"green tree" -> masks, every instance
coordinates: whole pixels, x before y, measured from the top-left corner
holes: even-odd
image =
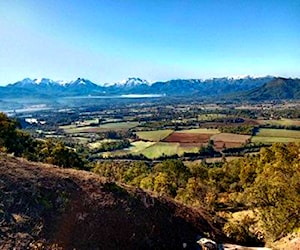
[[[145,163],[139,162],[133,162],[133,165],[128,168],[125,172],[122,178],[123,181],[128,184],[136,186],[140,186],[140,181],[150,173],[150,169],[149,168]]]
[[[153,190],[158,193],[162,195],[170,196],[174,196],[176,192],[176,184],[175,184],[167,173],[160,172],[155,176],[153,186]]]
[[[189,169],[185,166],[181,160],[175,160],[171,159],[173,160],[166,160],[161,163],[157,164],[154,168],[154,173],[158,173],[162,172],[167,174],[177,186],[178,187],[182,187],[186,185],[188,179],[191,175]]]
[[[267,151],[263,151],[259,159],[259,163],[264,162],[264,165],[261,171],[254,180],[253,185],[246,189],[245,194],[247,195],[248,201],[258,212],[264,228],[266,238],[272,241],[281,237],[285,234],[300,226],[300,163],[299,144],[291,144],[287,145],[281,144],[275,144]]]

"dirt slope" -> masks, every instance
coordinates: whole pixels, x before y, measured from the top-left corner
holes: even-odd
[[[140,190],[107,182],[96,175],[91,173],[69,169],[62,169],[49,165],[29,162],[25,160],[4,155],[0,155],[0,249],[21,249],[32,248],[43,245],[46,249],[52,247],[68,249],[181,249],[184,242],[188,244],[188,249],[195,249],[195,240],[198,235],[205,235],[209,234],[211,238],[221,242],[225,238],[209,221],[211,220],[205,212],[188,208],[161,197],[155,197]]]

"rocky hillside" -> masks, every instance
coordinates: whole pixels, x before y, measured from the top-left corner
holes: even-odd
[[[195,249],[196,238],[200,235],[207,235],[218,241],[226,241],[221,232],[211,223],[211,219],[205,211],[195,210],[180,205],[162,197],[156,197],[141,190],[109,182],[89,172],[67,169],[63,169],[50,165],[29,162],[23,159],[0,154],[0,249],[25,249],[29,248],[38,249],[85,249],[182,249],[183,243],[187,243],[187,249]]]

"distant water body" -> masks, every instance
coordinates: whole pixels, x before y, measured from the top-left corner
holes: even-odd
[[[167,96],[164,94],[127,94],[129,95],[124,95],[106,96],[94,96],[90,95],[86,96],[80,96],[64,97],[67,99],[111,99],[128,98],[159,98]]]

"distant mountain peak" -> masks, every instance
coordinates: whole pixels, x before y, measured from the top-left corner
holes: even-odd
[[[86,85],[84,84],[86,84],[86,80],[83,78],[78,77],[77,79],[69,82],[69,84]]]
[[[44,85],[56,84],[58,83],[50,79],[46,78],[38,78],[31,81],[33,82],[31,83],[39,85],[45,84]]]
[[[117,84],[117,85],[132,86],[136,86],[144,84],[145,85],[151,85],[148,81],[137,77],[130,77],[126,79],[125,79],[118,83]]]
[[[99,86],[94,83],[86,79],[78,77],[76,80],[70,81],[70,82],[65,84],[65,86]]]
[[[19,83],[28,84],[32,84],[33,82],[34,81],[30,78],[24,78],[23,80],[19,81]]]

